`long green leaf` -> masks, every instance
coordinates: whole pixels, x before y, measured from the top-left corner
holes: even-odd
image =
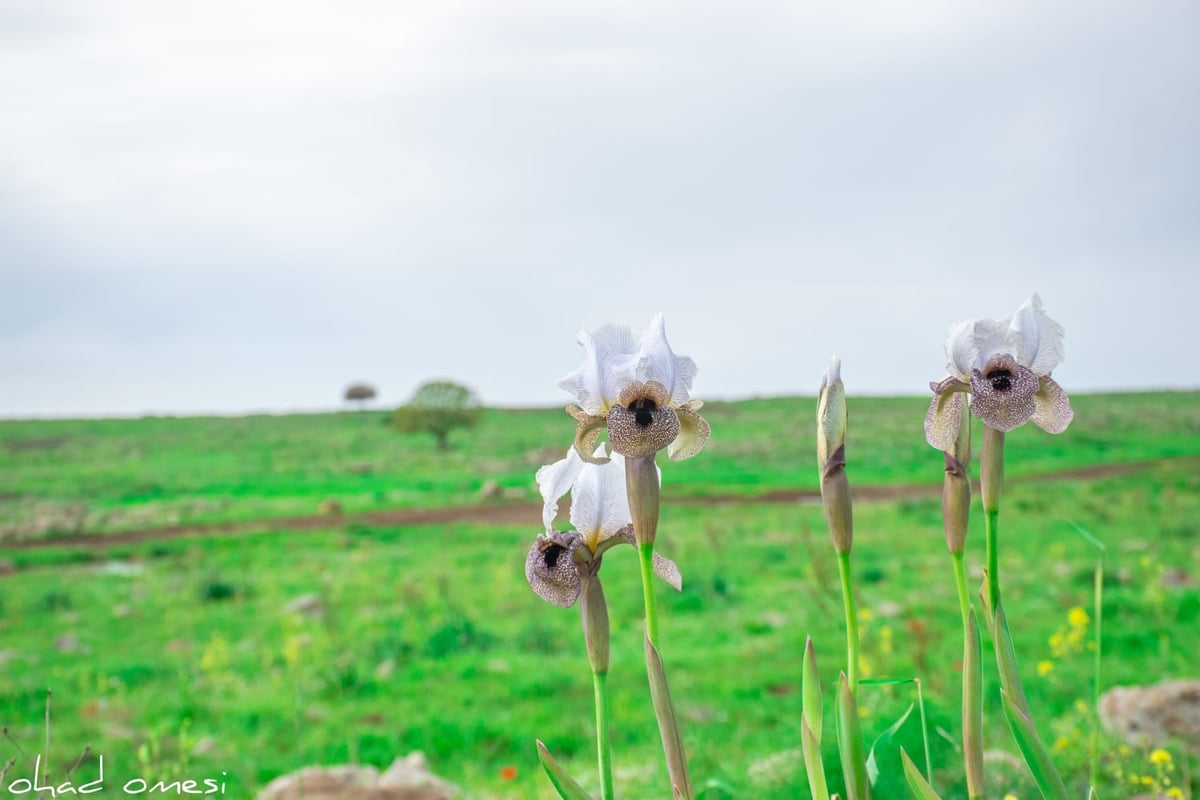
[[[669,774],[675,794],[685,800],[691,800],[693,794],[687,767],[686,754],[668,686],[664,667],[657,649],[647,635],[644,640],[652,703],[658,722]]]
[[[922,775],[905,751],[901,748],[901,758],[903,766],[903,770],[909,786],[914,795],[920,800],[942,800]]]
[[[551,755],[542,741],[538,740],[537,745],[539,759],[552,784],[562,800],[593,800],[582,788]]]
[[[963,744],[965,768],[969,797],[973,800],[984,797],[983,746],[982,729],[982,704],[983,698],[981,664],[981,647],[980,634],[973,605],[969,610],[967,636],[964,645],[963,674]]]
[[[1015,651],[1002,602],[997,606],[994,621],[995,646],[1002,697],[1011,730],[1044,798],[1067,798],[1065,785],[1048,752],[1038,736],[1023,690],[1017,667]]]
[[[1018,745],[1042,795],[1047,800],[1070,800],[1070,796],[1045,747],[1040,740],[1032,720],[1025,711],[1017,707],[1008,693],[1002,688],[1001,694],[1007,718]]]
[[[829,794],[819,742],[812,731],[807,720],[802,718],[802,749],[812,800],[829,800]]]
[[[845,673],[841,673],[838,680],[836,708],[838,746],[846,788],[847,800],[870,800],[870,786],[866,771],[866,762],[855,697]]]
[[[1029,715],[1028,705],[1018,671],[1015,650],[1002,602],[995,608],[993,633],[995,638],[994,644],[1001,688],[1009,694],[1015,706]]]
[[[811,638],[807,637],[803,659],[802,678],[802,715],[804,720],[808,725],[817,744],[821,743],[822,733],[823,701],[819,675],[816,662],[815,650]]]

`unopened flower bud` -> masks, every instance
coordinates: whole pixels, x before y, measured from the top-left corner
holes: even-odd
[[[596,674],[607,674],[609,666],[609,649],[610,639],[608,611],[599,576],[582,576],[580,600],[584,636],[588,656],[592,671]]]
[[[822,497],[828,524],[836,551],[842,554],[849,553],[852,545],[852,509],[848,481],[845,471],[845,443],[847,416],[844,387],[840,377],[840,362],[835,356],[824,377],[819,394],[817,416],[817,446]]]
[[[823,379],[819,394],[817,416],[817,447],[819,462],[823,470],[827,461],[836,450],[845,444],[847,413],[844,386],[840,378],[840,361],[835,355]]]
[[[626,469],[626,485],[634,532],[638,545],[652,544],[655,540],[659,514],[660,496],[659,475],[653,455],[638,457],[633,457],[625,459]]]
[[[950,554],[959,555],[963,553],[967,531],[970,500],[970,482],[969,477],[971,420],[968,410],[968,394],[959,392],[948,401],[959,404],[959,430],[952,450],[944,451],[945,473],[943,492],[943,518],[947,546]]]

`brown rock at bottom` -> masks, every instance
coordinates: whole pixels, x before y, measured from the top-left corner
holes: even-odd
[[[1167,747],[1173,742],[1181,742],[1195,753],[1200,753],[1200,680],[1177,680],[1146,686],[1115,687],[1102,695],[1099,702],[1100,718],[1107,729],[1120,735],[1133,744],[1150,744]]]
[[[310,767],[276,778],[259,793],[257,800],[452,800],[458,793],[455,787],[429,771],[423,754],[415,752],[398,759],[382,774],[373,766],[345,765],[326,767]]]

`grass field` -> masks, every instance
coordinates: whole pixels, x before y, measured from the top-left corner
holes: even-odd
[[[566,452],[574,424],[561,410],[491,411],[446,454],[424,438],[394,434],[371,412],[283,417],[0,422],[0,555],[9,573],[0,577],[0,717],[16,744],[0,740],[0,757],[42,749],[45,690],[53,688],[51,757],[57,772],[89,743],[114,776],[221,777],[231,797],[248,797],[274,776],[310,763],[387,762],[413,749],[425,750],[435,771],[464,787],[466,798],[551,798],[531,744],[537,736],[594,786],[591,684],[575,611],[550,607],[530,593],[522,573],[525,552],[539,527],[532,471]],[[814,638],[827,688],[845,664],[837,570],[818,504],[755,501],[756,494],[816,487],[811,397],[707,405],[714,436],[708,450],[687,463],[663,463],[665,501],[658,543],[684,572],[684,592],[663,591],[662,640],[697,784],[720,781],[707,797],[794,798],[807,792],[799,759],[799,660],[806,635]],[[1093,555],[1068,523],[1079,523],[1108,544],[1104,682],[1106,686],[1195,676],[1195,642],[1200,641],[1200,536],[1200,394],[1158,393],[1075,397],[1076,422],[1059,438],[1028,427],[1009,436],[1006,502],[1000,526],[1006,595],[1031,706],[1075,787],[1086,778],[1090,653],[1053,654],[1050,642],[1075,607],[1091,608]],[[935,776],[945,798],[964,796],[957,753],[960,640],[957,603],[934,490],[857,504],[855,554],[866,676],[922,678],[931,729]],[[640,586],[632,548],[606,557],[603,575],[613,617],[613,708],[618,792],[632,798],[661,796],[666,782],[642,664]],[[924,399],[851,399],[849,464],[852,486],[937,486],[942,462],[921,436]],[[529,523],[372,526],[353,512],[393,508],[488,506],[479,489],[490,479],[529,507]],[[1105,797],[1131,797],[1125,776],[1153,771],[1145,753],[1105,739]],[[871,738],[909,707],[912,686],[863,688],[864,727]],[[258,519],[237,532],[105,544],[105,534],[169,525]],[[272,518],[315,514],[324,500],[337,500],[349,513],[303,533],[283,529]],[[987,747],[1015,754],[988,672]],[[1024,800],[1035,796],[1018,771],[998,766],[994,783]],[[976,570],[983,558],[982,521],[974,515],[967,562]],[[63,533],[94,535],[95,546],[53,546]],[[909,748],[919,747],[918,727],[910,722],[901,733]],[[832,782],[840,784],[831,738],[826,756]],[[1093,466],[1123,464],[1136,468],[1088,473]],[[3,548],[18,539],[46,545]],[[78,774],[94,775],[94,758]]]

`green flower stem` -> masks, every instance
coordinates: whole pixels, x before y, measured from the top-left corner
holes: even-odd
[[[595,700],[598,758],[602,800],[614,800],[613,777],[611,746],[609,731],[609,703],[606,673],[593,672],[593,680]]]
[[[626,457],[626,488],[641,565],[647,636],[657,650],[658,644],[658,629],[653,587],[654,574],[653,567],[653,547],[656,537],[660,503],[660,489],[658,473],[653,456]]]
[[[653,542],[646,542],[638,546],[640,561],[644,600],[646,635],[655,648],[659,648],[658,625],[657,612],[654,591],[653,553],[654,549]]]
[[[985,510],[985,525],[987,584],[988,613],[993,615],[1000,602],[998,545],[998,510]]]
[[[1003,483],[1004,433],[985,425],[981,461],[980,475],[982,503],[985,514],[985,534],[986,542],[988,615],[994,615],[1000,601],[1000,585],[998,547],[998,519],[1000,495]]]
[[[857,617],[852,589],[851,574],[850,551],[838,553],[838,559],[846,622],[847,660],[847,671],[848,683],[851,693],[856,695],[858,685],[859,667],[859,645]]]

